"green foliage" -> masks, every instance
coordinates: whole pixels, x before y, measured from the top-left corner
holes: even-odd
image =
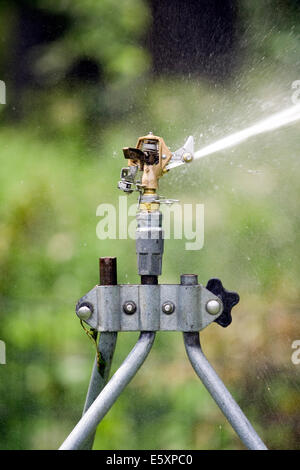
[[[114,80],[127,80],[144,73],[147,63],[145,51],[139,47],[137,41],[142,37],[148,26],[148,12],[144,0],[127,0],[120,2],[116,0],[106,0],[99,2],[92,0],[79,0],[62,2],[55,4],[48,0],[38,2],[40,8],[65,14],[70,18],[71,26],[61,40],[56,41],[53,47],[49,47],[46,54],[42,56],[40,64],[41,71],[44,75],[55,74],[59,71],[63,72],[71,65],[74,60],[81,55],[98,60],[102,64],[105,77]]]

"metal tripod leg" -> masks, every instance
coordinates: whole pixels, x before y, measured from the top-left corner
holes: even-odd
[[[61,446],[59,450],[73,450],[80,449],[83,444],[95,429],[117,399],[123,390],[137,372],[145,360],[151,350],[155,337],[155,332],[142,332],[137,343],[122,364],[95,400],[91,405],[70,434]]]
[[[84,414],[95,400],[106,384],[108,380],[112,361],[115,349],[117,338],[117,332],[101,332],[98,347],[98,351],[99,351],[104,365],[103,366],[102,370],[98,371],[97,356],[95,359],[92,372],[88,390],[84,407],[83,414]],[[92,450],[95,434],[93,432],[83,444],[81,448],[85,450]]]
[[[199,333],[183,333],[186,351],[190,361],[195,371],[230,423],[242,441],[249,449],[256,450],[268,450],[258,435],[219,377],[203,353],[200,344]]]

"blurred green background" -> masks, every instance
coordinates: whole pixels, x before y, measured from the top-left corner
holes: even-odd
[[[56,449],[80,418],[95,352],[73,311],[77,300],[98,282],[98,256],[118,256],[118,282],[137,283],[135,249],[133,240],[99,240],[96,236],[96,207],[101,203],[118,204],[119,192],[116,187],[123,161],[122,146],[134,146],[137,138],[150,130],[163,137],[172,150],[182,145],[187,135],[194,134],[197,149],[291,105],[292,82],[300,79],[300,1],[205,1],[79,0],[56,2],[48,0],[0,2],[0,79],[6,81],[7,105],[0,105],[0,337],[6,344],[6,365],[0,365],[0,449]],[[232,326],[224,330],[215,323],[201,334],[203,349],[267,445],[274,449],[300,449],[300,366],[292,363],[292,341],[300,339],[299,316],[300,288],[299,244],[300,240],[300,155],[299,124],[295,123],[194,163],[192,167],[176,169],[161,181],[161,193],[168,197],[205,205],[205,244],[200,251],[185,251],[185,240],[170,240],[165,243],[162,283],[178,282],[180,273],[196,272],[204,285],[210,277],[220,277],[227,288],[239,292],[241,301],[234,311]],[[158,333],[149,359],[98,428],[94,449],[243,449],[242,444],[197,378],[187,360],[180,333]],[[136,333],[121,333],[112,370],[116,369],[137,339]]]

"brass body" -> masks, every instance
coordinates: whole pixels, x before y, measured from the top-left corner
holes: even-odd
[[[155,136],[151,134],[147,135],[139,138],[137,142],[136,148],[142,150],[143,144],[149,141],[156,141],[158,144],[158,149],[159,159],[156,164],[147,164],[136,159],[128,159],[128,166],[138,166],[143,173],[141,182],[144,189],[145,194],[147,190],[155,192],[158,188],[158,179],[168,170],[165,170],[166,165],[168,164],[172,157],[172,153],[165,143],[162,137]]]

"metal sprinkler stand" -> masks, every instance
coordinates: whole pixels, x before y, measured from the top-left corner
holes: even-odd
[[[159,209],[161,203],[171,203],[175,201],[162,199],[157,195],[158,179],[170,169],[184,162],[189,163],[193,158],[193,138],[189,137],[184,147],[172,153],[161,138],[150,134],[138,139],[136,148],[123,148],[124,155],[129,161],[128,167],[122,169],[118,187],[128,193],[139,191],[139,206],[137,214],[136,247],[138,266],[138,272],[141,277],[141,285],[117,285],[117,275],[116,258],[100,258],[100,283],[78,301],[75,314],[95,332],[101,332],[98,344],[98,356],[95,361],[82,417],[60,448],[61,450],[92,449],[96,428],[127,385],[135,375],[147,357],[153,345],[156,331],[182,331],[187,355],[196,373],[245,445],[250,449],[265,450],[266,447],[205,356],[200,346],[199,333],[213,321],[226,328],[231,322],[231,308],[239,302],[238,294],[226,290],[219,279],[211,279],[205,287],[198,283],[198,277],[194,274],[183,274],[180,278],[180,285],[158,284],[158,277],[161,273],[164,242],[162,226],[162,215]],[[108,378],[117,338],[117,331],[140,331],[140,336],[136,344],[122,364],[108,382]],[[139,172],[143,173],[141,180],[137,179]]]

